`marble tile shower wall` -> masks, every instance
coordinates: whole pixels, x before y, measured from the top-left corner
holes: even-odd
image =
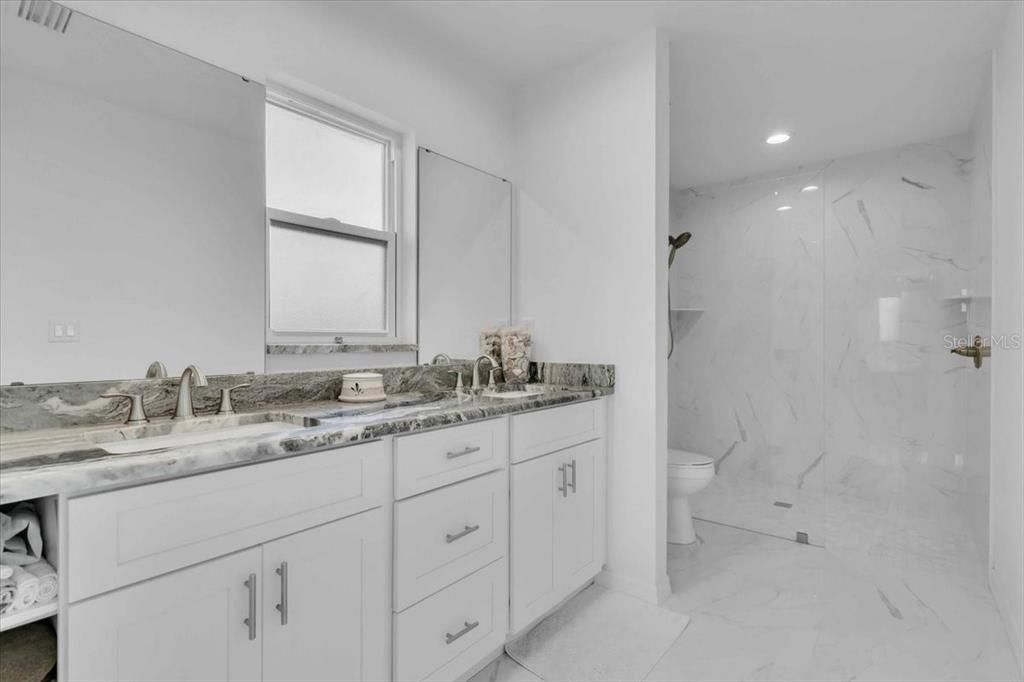
[[[809,174],[780,180],[745,181],[674,193],[672,207],[672,233],[692,231],[693,239],[678,253],[671,278],[673,308],[693,309],[670,314],[678,345],[669,363],[669,445],[703,453],[716,459],[718,476],[710,488],[693,499],[695,516],[770,532],[758,522],[776,500],[794,504],[795,490],[823,489],[822,330],[823,291],[822,202],[820,194],[799,192],[814,178]],[[796,530],[810,531],[809,523],[821,517],[820,506],[809,498],[786,512],[787,528],[776,532],[792,537]],[[748,503],[750,496],[731,485],[755,483],[764,494],[757,505]],[[790,211],[776,211],[779,205],[793,206]],[[748,500],[742,507],[734,497]]]
[[[739,480],[775,488],[765,499],[797,498],[793,524],[850,531],[850,524],[826,524],[825,511],[855,502],[890,531],[913,519],[934,525],[948,522],[964,529],[983,491],[976,482],[987,473],[987,405],[976,397],[987,390],[987,369],[977,373],[966,359],[950,355],[944,337],[984,333],[985,302],[973,302],[967,314],[953,297],[965,289],[982,294],[989,275],[988,230],[984,214],[971,208],[980,194],[970,136],[960,136],[832,161],[806,173],[775,180],[745,181],[674,193],[673,233],[687,229],[695,235],[672,272],[673,306],[705,310],[672,314],[679,345],[670,365],[670,445],[704,452],[717,460],[720,481]],[[818,192],[799,192],[808,183],[822,187]],[[712,502],[694,512],[714,513]],[[982,524],[975,517],[971,523],[977,535]],[[864,530],[877,540],[879,528]]]

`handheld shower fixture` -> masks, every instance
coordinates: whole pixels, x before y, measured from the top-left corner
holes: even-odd
[[[668,267],[671,268],[675,259],[676,252],[689,241],[692,236],[691,232],[683,232],[675,237],[669,236],[669,241],[670,251],[668,261]],[[672,328],[671,309],[671,284],[669,281],[668,294],[668,314],[669,316],[668,325],[670,340],[670,348],[668,352],[668,358],[671,358],[674,351],[674,333]]]
[[[669,267],[671,267],[674,262],[676,251],[686,244],[690,239],[692,235],[690,232],[683,232],[675,237],[669,236],[669,244],[670,248],[669,259]]]

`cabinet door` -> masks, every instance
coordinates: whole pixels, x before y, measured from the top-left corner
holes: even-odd
[[[599,572],[604,562],[604,510],[603,441],[596,440],[560,451],[552,455],[559,460],[558,466],[567,466],[568,492],[555,506],[554,530],[554,572],[557,590],[564,598]]]
[[[246,583],[251,575],[258,577],[261,570],[261,548],[253,548],[70,605],[68,612],[68,678],[74,680],[134,681],[155,680],[196,681],[259,680],[261,676],[260,631],[263,623],[256,622],[251,632],[244,620],[258,617],[259,593],[251,595]],[[250,617],[250,605],[256,609]]]
[[[379,508],[270,542],[263,546],[263,680],[379,680],[387,677],[387,632],[390,610],[387,592],[388,535],[384,511]]]
[[[511,597],[510,632],[516,633],[557,603],[554,567],[554,540],[556,507],[565,501],[558,489],[561,484],[561,473],[557,470],[560,462],[552,454],[511,466]]]

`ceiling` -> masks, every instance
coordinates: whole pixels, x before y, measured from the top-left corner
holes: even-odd
[[[658,2],[379,0],[339,4],[337,9],[429,45],[513,88],[553,67],[574,60],[652,26],[666,29],[671,39],[671,112],[672,186],[682,188],[794,168],[801,164],[909,142],[927,140],[966,131],[988,76],[989,52],[1009,2],[995,0],[851,2],[803,1],[743,2]],[[793,132],[790,143],[769,147],[762,140],[777,128]]]

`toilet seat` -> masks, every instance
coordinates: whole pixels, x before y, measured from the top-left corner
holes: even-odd
[[[707,456],[683,450],[673,449],[668,449],[668,463],[670,467],[690,468],[702,468],[713,467],[714,463],[713,459]]]

